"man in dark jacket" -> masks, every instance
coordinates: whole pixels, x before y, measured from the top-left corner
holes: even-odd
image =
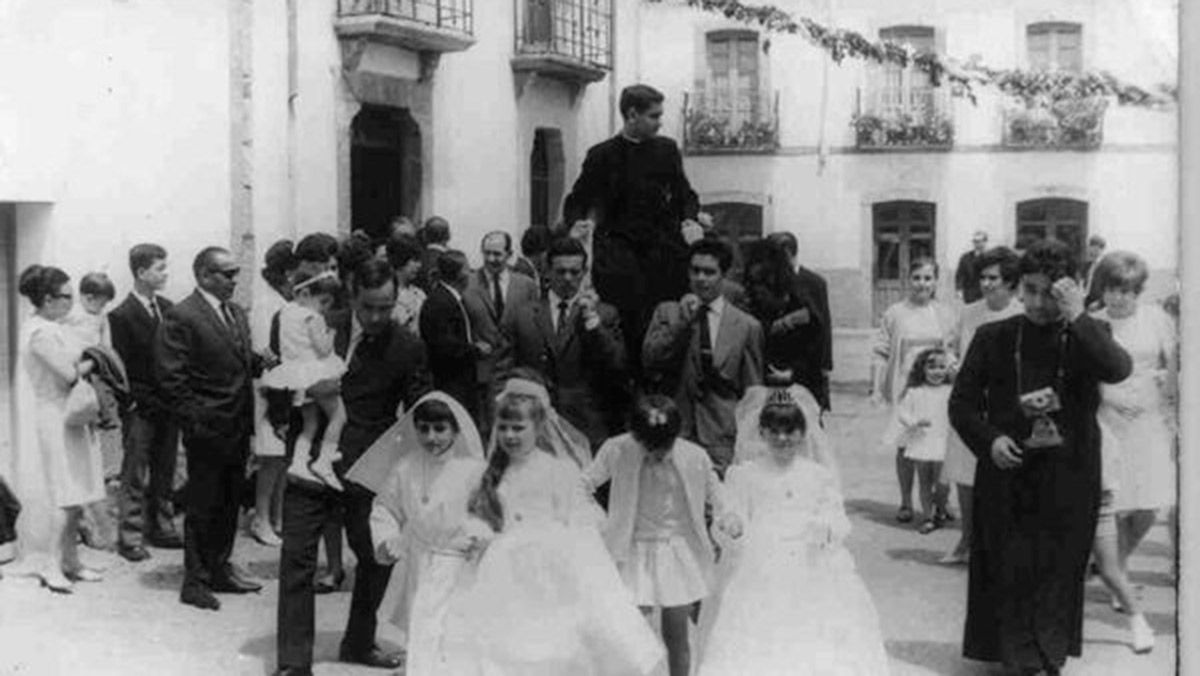
[[[449,250],[438,259],[438,279],[431,288],[428,296],[420,311],[419,326],[420,335],[429,351],[429,365],[435,388],[452,396],[478,421],[480,405],[477,384],[477,359],[490,354],[491,346],[476,338],[471,325],[464,297],[469,285],[469,273],[466,256],[461,251]]]

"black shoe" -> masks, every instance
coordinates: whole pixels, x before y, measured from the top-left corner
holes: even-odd
[[[212,593],[209,589],[200,584],[187,584],[181,589],[180,598],[181,603],[194,606],[201,609],[212,610],[216,611],[220,609],[220,602]]]
[[[158,533],[147,536],[147,540],[153,547],[164,549],[182,549],[184,545],[183,539],[178,533],[172,532],[166,533]]]
[[[329,594],[340,590],[345,580],[345,571],[337,575],[325,575],[317,579],[314,583],[314,594]]]
[[[245,579],[240,576],[230,567],[226,570],[225,574],[215,578],[211,586],[213,591],[221,593],[231,593],[235,594],[256,593],[262,589],[262,585]]]
[[[351,653],[343,648],[339,652],[339,661],[349,663],[384,669],[397,669],[404,664],[404,654],[399,652],[394,653],[385,651],[377,646],[362,654]]]
[[[151,558],[151,554],[142,545],[118,545],[117,551],[120,556],[131,562],[140,562]]]
[[[311,667],[293,667],[280,667],[275,670],[272,676],[314,676]]]

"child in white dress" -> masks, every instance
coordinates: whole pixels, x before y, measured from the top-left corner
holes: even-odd
[[[326,271],[313,275],[298,272],[293,287],[294,298],[279,311],[281,364],[263,375],[261,386],[268,389],[280,389],[293,391],[293,404],[301,409],[303,425],[290,472],[302,477],[311,476],[337,490],[342,488],[331,465],[340,457],[337,448],[346,417],[344,405],[337,391],[312,400],[306,391],[319,381],[340,379],[346,370],[346,364],[334,352],[334,331],[327,326],[324,316],[332,306],[340,285],[334,272]],[[328,419],[318,456],[309,463],[315,443],[321,411]]]
[[[714,554],[704,519],[706,503],[711,506],[721,528],[741,533],[736,515],[725,515],[723,489],[705,449],[678,437],[681,425],[680,413],[672,398],[654,394],[640,400],[632,411],[631,432],[608,439],[584,474],[592,491],[612,480],[608,517],[603,535],[621,576],[645,615],[661,608],[662,637],[666,645],[670,676],[688,676],[691,662],[688,631],[692,606],[709,595],[712,585]]]
[[[611,560],[597,529],[604,514],[584,490],[585,483],[578,463],[579,449],[560,448],[561,441],[572,437],[562,431],[544,388],[530,381],[510,380],[497,402],[495,429],[488,467],[469,508],[479,528],[471,534],[494,534],[474,571],[474,579],[464,583],[455,594],[447,622],[445,673],[460,676],[632,676],[648,674],[662,661],[663,648],[640,613]]]
[[[745,397],[766,402],[749,408],[762,441],[752,444],[739,444],[737,462],[727,473],[726,489],[731,509],[745,522],[745,534],[731,542],[716,528],[714,534],[722,545],[718,593],[703,605],[700,676],[887,676],[888,664],[875,606],[844,543],[851,527],[843,508],[836,472],[829,466],[829,450],[813,440],[806,418],[794,395],[779,389],[766,398],[759,388],[752,388]],[[739,419],[739,426],[751,421]]]
[[[915,464],[924,519],[919,528],[919,533],[928,534],[937,529],[950,518],[945,506],[948,490],[939,480],[951,433],[948,412],[948,402],[952,387],[951,356],[944,348],[927,348],[918,353],[913,362],[903,394],[895,409],[883,442],[889,447],[903,449],[904,456]]]
[[[417,402],[412,411],[381,437],[346,474],[347,479],[363,485],[376,493],[371,519],[371,535],[379,563],[398,564],[393,570],[393,582],[401,587],[392,621],[407,635],[405,675],[410,676],[435,676],[448,673],[442,658],[442,639],[449,600],[468,564],[475,544],[468,532],[467,502],[486,468],[481,440],[469,415],[456,400],[441,392],[430,393]]]

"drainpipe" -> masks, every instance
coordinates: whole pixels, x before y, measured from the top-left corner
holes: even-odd
[[[293,241],[298,235],[297,180],[298,176],[297,157],[297,134],[296,103],[298,96],[298,17],[297,0],[286,0],[287,56],[287,113],[286,124],[287,206],[286,210],[287,226]]]

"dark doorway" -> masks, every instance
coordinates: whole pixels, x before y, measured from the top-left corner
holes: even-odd
[[[406,109],[364,104],[351,125],[351,213],[352,229],[362,229],[374,238],[386,235],[390,221],[399,215],[416,219],[422,177],[420,129]]]
[[[553,220],[558,214],[563,195],[565,176],[565,160],[563,150],[561,130],[552,128],[537,128],[535,134],[530,160],[530,225],[544,225],[550,227],[555,225]]]
[[[1016,245],[1017,250],[1023,250],[1036,241],[1047,238],[1054,238],[1066,243],[1079,257],[1083,256],[1087,234],[1087,221],[1088,207],[1087,202],[1077,200],[1060,198],[1044,198],[1025,201],[1017,204]]]
[[[909,267],[912,261],[922,257],[934,258],[935,246],[935,204],[926,202],[906,201],[875,203],[872,208],[873,218],[874,262],[873,271],[873,314],[877,318],[891,305],[903,299],[907,294]]]

